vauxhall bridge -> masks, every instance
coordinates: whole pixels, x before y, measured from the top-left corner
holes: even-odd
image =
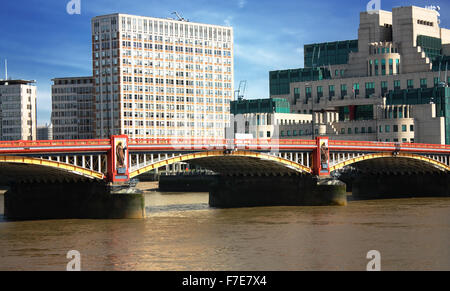
[[[344,141],[330,140],[326,137],[319,137],[313,140],[263,139],[244,140],[239,139],[130,139],[126,136],[113,136],[109,139],[81,140],[24,141],[0,142],[0,184],[11,186],[5,197],[5,216],[13,218],[48,218],[71,217],[116,218],[128,217],[135,218],[146,216],[142,194],[136,194],[129,185],[130,180],[148,172],[162,168],[187,163],[210,170],[218,174],[219,178],[210,194],[210,205],[220,207],[267,205],[341,205],[346,203],[346,191],[341,189],[337,179],[344,180],[352,190],[354,196],[362,198],[382,198],[395,193],[408,196],[449,196],[450,146],[441,145],[405,143]],[[352,172],[350,183],[344,176],[347,172]]]

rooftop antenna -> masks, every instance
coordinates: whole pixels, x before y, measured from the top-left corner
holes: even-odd
[[[5,80],[8,80],[8,76],[7,65],[7,59],[5,59]]]

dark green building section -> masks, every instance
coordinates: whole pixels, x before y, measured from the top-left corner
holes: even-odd
[[[426,54],[426,55],[432,62],[442,55],[442,40],[439,38],[430,37],[428,36],[418,35],[417,38],[417,46],[421,46]]]
[[[304,45],[304,64],[306,68],[312,67],[333,65],[348,64],[349,54],[352,52],[358,52],[358,40],[349,40],[345,41],[341,41]]]
[[[230,108],[231,114],[238,115],[236,114],[257,113],[290,113],[290,107],[289,103],[286,99],[278,98],[273,98],[269,99],[263,99],[245,100],[231,101]]]
[[[438,117],[445,117],[446,144],[450,146],[450,88],[446,87],[434,87],[436,88],[419,89],[415,89],[394,91],[390,91],[387,97],[386,102],[387,105],[400,105],[404,104],[408,105],[427,104],[431,102],[436,103],[436,113]]]
[[[441,76],[441,81],[445,82],[445,69],[450,70],[450,56],[447,56],[443,55],[438,57],[433,61],[433,71],[437,71],[441,70],[443,72]]]
[[[294,82],[299,82],[314,81],[326,79],[330,79],[331,75],[328,68],[307,68],[303,69],[294,69],[288,70],[272,71],[269,73],[270,87],[270,96],[279,95],[290,95],[290,84]]]
[[[343,121],[364,120],[373,120],[374,118],[373,109],[373,105],[355,105],[351,106],[346,106],[340,107],[338,108],[339,114],[339,121]]]

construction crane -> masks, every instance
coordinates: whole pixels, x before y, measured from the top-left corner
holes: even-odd
[[[183,21],[188,22],[188,20],[184,19],[186,18],[181,17],[177,11],[175,11],[170,14],[173,14],[177,17],[179,21]]]
[[[243,100],[245,95],[245,93],[247,86],[247,81],[245,80],[241,81],[240,81],[239,87],[238,90],[235,91],[235,99],[237,99],[239,101]]]

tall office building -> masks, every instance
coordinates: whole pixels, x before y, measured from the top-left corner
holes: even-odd
[[[282,135],[300,138],[321,135],[331,135],[334,139],[359,140],[374,140],[386,142],[409,142],[450,144],[450,92],[448,88],[449,79],[446,69],[450,69],[450,30],[440,27],[438,13],[434,10],[412,6],[395,8],[391,11],[374,11],[361,13],[357,40],[342,41],[305,45],[305,68],[269,72],[271,98],[284,98],[290,101],[292,113],[313,113],[314,125],[297,124],[280,130]]]
[[[126,134],[133,138],[225,138],[225,127],[229,124],[230,102],[233,97],[233,28],[189,22],[184,20],[163,19],[122,14],[113,14],[92,18],[93,63],[95,106],[95,135],[99,138],[106,138],[113,134]]]
[[[35,84],[35,81],[19,80],[0,80],[0,140],[4,141],[19,140],[36,140],[36,100],[37,92]]]
[[[59,140],[62,139],[94,139],[93,122],[94,111],[93,82],[93,77],[70,77],[68,78],[57,78],[53,79],[52,92],[52,111],[51,122],[53,126],[53,139]]]

